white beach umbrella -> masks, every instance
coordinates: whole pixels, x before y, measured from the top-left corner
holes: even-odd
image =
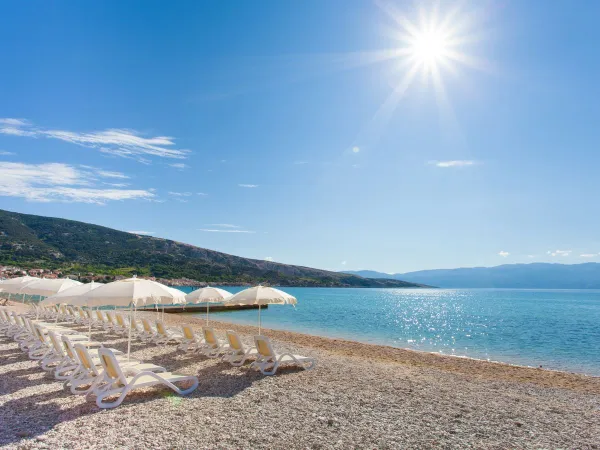
[[[227,305],[258,305],[258,320],[259,336],[261,332],[261,315],[260,317],[261,306],[272,304],[297,304],[297,299],[293,296],[276,288],[261,286],[261,285],[246,289],[234,295],[223,303]]]
[[[20,290],[25,286],[33,282],[41,280],[40,278],[28,276],[24,276],[22,277],[15,278],[4,280],[2,283],[2,288],[4,292],[11,294],[15,294],[20,293]]]
[[[21,277],[4,280],[2,283],[2,291],[9,294],[8,298],[10,299],[11,294],[19,294],[22,288],[31,283],[40,280],[40,278],[28,276]]]
[[[19,291],[24,294],[33,295],[37,295],[47,297],[54,295],[71,288],[82,284],[81,282],[67,278],[62,279],[41,279],[27,284]]]
[[[198,289],[185,296],[187,303],[207,303],[206,323],[208,327],[209,321],[209,309],[210,303],[221,303],[230,298],[233,294],[225,290],[218,288],[208,286],[203,288]]]
[[[157,282],[134,277],[109,283],[90,291],[82,296],[86,300],[88,307],[111,306],[130,306],[130,311],[139,304],[185,304],[185,293]],[[131,338],[131,326],[129,326],[128,353],[128,359],[130,354]],[[130,319],[135,321],[135,315]]]
[[[48,306],[59,304],[67,304],[81,306],[87,306],[87,301],[84,295],[93,290],[103,285],[103,283],[92,282],[85,284],[80,284],[67,289],[60,292],[43,300],[39,305]],[[88,325],[88,334],[91,341],[91,320]]]
[[[81,284],[73,286],[47,298],[40,302],[40,305],[44,306],[48,306],[60,304],[67,304],[81,306],[87,306],[87,301],[85,297],[81,297],[89,292],[103,285],[103,283],[92,282],[85,284]]]

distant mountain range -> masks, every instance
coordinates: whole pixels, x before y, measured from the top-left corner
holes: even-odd
[[[166,239],[139,235],[90,224],[62,219],[22,214],[0,210],[0,264],[26,268],[59,269],[65,274],[87,273],[108,275],[109,277],[139,275],[170,279],[185,278],[198,281],[237,284],[253,284],[264,283],[283,286],[352,287],[418,287],[418,285],[396,279],[372,279],[336,272],[239,257]]]
[[[398,274],[390,274],[367,270],[355,271],[346,271],[346,273],[372,278],[385,278],[400,279],[411,282],[436,286],[443,288],[515,288],[538,289],[600,289],[600,263],[586,263],[569,265],[548,263],[532,263],[530,264],[515,264],[485,267],[427,270]]]

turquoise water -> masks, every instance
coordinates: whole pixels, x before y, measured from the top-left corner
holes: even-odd
[[[441,290],[302,288],[284,288],[298,299],[297,308],[287,305],[274,305],[262,311],[262,322],[264,327],[420,350],[517,364],[578,372],[600,376],[600,290],[521,290],[487,289]],[[252,310],[217,313],[213,315],[215,319],[250,325],[257,325],[257,312]],[[225,288],[234,293],[243,288]]]

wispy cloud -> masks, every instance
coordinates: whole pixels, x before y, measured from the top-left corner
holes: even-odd
[[[153,235],[156,233],[152,231],[128,231],[128,233],[139,235]]]
[[[15,153],[6,151],[0,151],[0,156],[10,156],[15,155]]]
[[[169,164],[169,166],[178,169],[183,170],[188,168],[191,167],[184,163],[172,163],[174,164]]]
[[[129,179],[129,176],[126,175],[120,172],[108,171],[100,170],[96,173],[102,177],[109,178],[125,179]]]
[[[478,163],[472,160],[449,160],[447,161],[429,161],[428,165],[429,164],[434,165],[437,167],[444,168],[463,167],[472,166]]]
[[[29,122],[23,119],[9,118],[0,118],[0,125],[7,126],[13,126],[18,127],[25,126],[29,125]]]
[[[126,183],[109,183],[105,182],[102,184],[113,187],[122,188],[130,186],[130,184]]]
[[[587,253],[583,254],[580,254],[580,257],[585,258],[594,258],[600,256],[600,254],[594,254]]]
[[[274,257],[268,256],[263,259],[266,261],[272,262],[274,259],[272,258]]]
[[[189,197],[193,195],[191,192],[177,192],[169,191],[168,194],[172,196],[179,197]]]
[[[500,251],[498,254],[499,256],[503,257],[507,257],[511,254],[508,252],[504,251]]]
[[[259,185],[251,184],[238,184],[239,187],[248,188],[255,188],[259,187]]]
[[[208,196],[208,194],[206,193],[199,192],[195,195],[202,196]]]
[[[240,233],[253,234],[256,232],[254,231],[245,230],[229,229],[207,229],[201,228],[203,229],[199,229],[199,231],[207,232],[224,233]]]
[[[241,226],[237,225],[222,223],[221,224],[217,223],[218,224],[207,224],[207,226],[217,227],[228,228],[233,228],[238,229],[242,228]]]
[[[38,138],[46,138],[55,139],[85,147],[97,149],[106,154],[122,157],[132,158],[142,162],[149,162],[143,156],[150,156],[181,159],[186,158],[190,150],[173,148],[175,144],[174,138],[166,136],[145,137],[140,133],[134,130],[113,128],[99,131],[84,132],[50,129],[35,126],[28,121],[22,119],[0,118],[0,134]]]
[[[347,263],[347,261],[343,261],[342,260],[341,265],[346,265]]]
[[[547,251],[547,254],[554,257],[558,256],[565,257],[570,256],[570,255],[572,252],[572,250],[556,250],[552,251]]]
[[[360,148],[358,146],[354,146],[353,148],[352,146],[352,152],[354,153],[358,153],[360,152]]]
[[[132,200],[137,199],[150,200],[154,198],[155,194],[149,190],[135,189],[104,189],[97,186],[99,173],[90,172],[71,165],[60,163],[32,164],[0,162],[0,196],[16,197],[39,202],[74,202],[96,204],[103,204],[109,201],[120,200]]]

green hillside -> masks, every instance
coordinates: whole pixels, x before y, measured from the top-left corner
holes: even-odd
[[[67,273],[90,272],[111,275],[145,275],[170,279],[185,278],[207,282],[244,283],[266,283],[285,286],[393,287],[415,287],[419,285],[398,280],[370,279],[352,275],[235,256],[165,239],[137,235],[100,226],[69,220],[22,214],[0,210],[0,264],[13,265],[29,268],[62,269]]]

